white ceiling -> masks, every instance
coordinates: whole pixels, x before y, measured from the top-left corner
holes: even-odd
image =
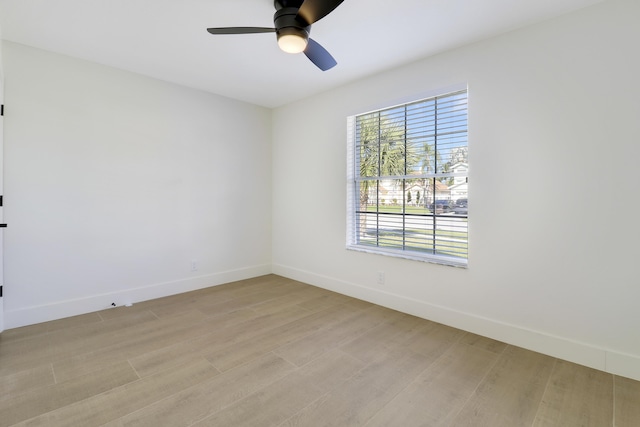
[[[279,51],[274,34],[214,36],[206,32],[206,27],[241,26],[273,26],[274,0],[0,0],[0,22],[3,39],[84,59],[264,106],[276,107],[396,66],[574,10],[602,0],[346,0],[328,16],[313,25],[311,37],[324,46],[338,62],[337,67],[325,72],[320,71],[303,54],[293,55]]]

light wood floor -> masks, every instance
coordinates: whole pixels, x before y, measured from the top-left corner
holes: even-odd
[[[0,335],[0,426],[102,426],[309,426],[401,426],[508,426],[640,426],[640,383],[535,353],[287,279],[272,275],[138,304],[6,331]]]

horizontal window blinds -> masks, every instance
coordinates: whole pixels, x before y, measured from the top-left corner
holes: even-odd
[[[356,116],[349,117],[348,188],[348,225],[347,246],[351,248],[455,265],[465,265],[468,257],[468,197],[467,90],[452,93]]]

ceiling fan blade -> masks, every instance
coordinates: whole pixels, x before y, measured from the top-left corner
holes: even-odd
[[[298,16],[302,17],[308,24],[312,24],[318,21],[334,10],[338,6],[345,0],[305,0],[300,7],[298,12]]]
[[[208,32],[215,35],[220,34],[241,34],[264,33],[272,33],[276,31],[275,28],[257,27],[225,27],[223,28],[207,28]]]
[[[304,53],[315,65],[323,71],[326,71],[334,67],[337,63],[328,51],[322,47],[319,43],[315,42],[313,39],[309,38],[307,46]]]

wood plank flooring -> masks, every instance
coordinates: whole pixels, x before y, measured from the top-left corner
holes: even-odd
[[[591,426],[640,427],[640,382],[596,371],[274,275],[270,275],[179,295],[7,331],[0,334],[0,427],[13,426],[219,426],[300,427],[333,426],[400,427],[423,426]]]

